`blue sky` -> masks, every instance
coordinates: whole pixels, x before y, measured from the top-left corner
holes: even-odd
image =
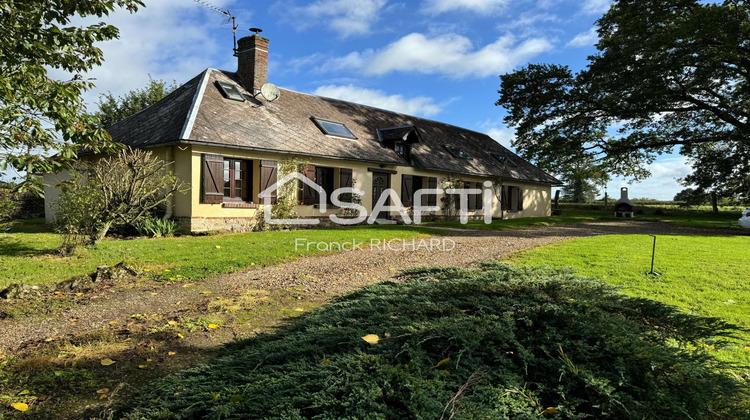
[[[509,145],[514,132],[502,125],[503,109],[494,105],[498,97],[499,75],[532,62],[568,64],[576,71],[586,65],[586,57],[595,51],[594,23],[607,9],[609,0],[420,0],[416,1],[370,0],[264,1],[206,0],[210,4],[235,15],[239,24],[238,37],[249,35],[248,27],[260,27],[270,42],[269,81],[285,88],[358,102],[442,121],[487,133],[504,145]],[[98,87],[86,96],[92,104],[101,93],[110,91],[117,95],[145,85],[149,77],[182,83],[208,67],[234,71],[237,63],[232,55],[231,26],[222,15],[191,0],[146,0],[147,7],[133,15],[119,11],[106,20],[121,29],[121,39],[101,44],[106,62],[90,73]],[[631,196],[669,199],[682,188],[674,179],[688,174],[684,159],[677,155],[660,158],[652,167],[653,177],[643,183],[630,186]],[[625,181],[615,180],[609,186],[610,193],[616,193]]]

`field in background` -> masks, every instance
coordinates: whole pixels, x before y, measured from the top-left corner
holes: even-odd
[[[499,230],[549,226],[549,225],[614,220],[623,220],[615,217],[612,209],[613,203],[609,205],[609,210],[598,204],[576,204],[560,203],[561,214],[556,216],[537,218],[530,218],[495,220],[489,226],[482,221],[471,221],[464,226],[458,221],[450,221],[428,222],[422,225],[431,226],[485,230]],[[662,204],[653,204],[645,205],[641,204],[636,206],[635,220],[654,221],[676,223],[684,226],[739,229],[737,221],[741,215],[741,210],[725,208],[721,208],[718,214],[714,214],[710,209],[694,208],[690,209],[682,208],[678,206]]]

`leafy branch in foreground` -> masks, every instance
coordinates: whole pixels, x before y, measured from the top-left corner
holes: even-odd
[[[101,22],[82,27],[71,25],[72,17],[106,17],[119,6],[133,13],[144,4],[141,0],[7,0],[0,3],[0,104],[0,169],[11,167],[17,171],[31,174],[57,171],[73,160],[80,151],[98,152],[107,151],[112,145],[108,133],[99,127],[95,118],[86,114],[81,94],[93,86],[91,82],[84,79],[82,75],[103,62],[103,52],[93,44],[119,37],[118,28]],[[41,186],[36,178],[31,178],[22,184],[21,188],[41,193]],[[68,80],[53,80],[49,74],[49,69],[59,70],[71,76]]]

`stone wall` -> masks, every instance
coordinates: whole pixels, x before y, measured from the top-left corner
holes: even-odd
[[[256,217],[233,217],[235,218],[225,217],[212,218],[206,217],[178,217],[174,219],[179,223],[182,232],[187,233],[216,232],[231,232],[236,233],[249,232],[253,231],[257,223]]]

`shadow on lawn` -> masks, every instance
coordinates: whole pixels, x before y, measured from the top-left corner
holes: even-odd
[[[28,414],[38,419],[109,418],[112,406],[137,394],[154,381],[179,371],[199,365],[222,353],[223,347],[207,341],[198,345],[186,344],[177,331],[144,331],[132,333],[126,328],[97,330],[80,336],[63,338],[50,342],[42,341],[28,344],[7,362],[0,372],[0,389],[15,402],[24,402],[30,406]],[[0,418],[13,412],[12,408],[0,404]]]
[[[0,257],[4,256],[21,257],[30,257],[53,254],[57,252],[57,248],[42,249],[28,246],[28,244],[18,239],[10,237],[4,237],[0,235]]]

